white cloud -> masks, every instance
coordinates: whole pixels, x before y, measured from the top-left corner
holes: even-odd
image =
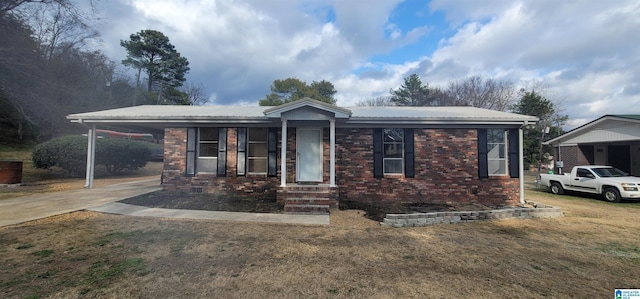
[[[570,116],[579,119],[596,118],[607,113],[640,113],[640,106],[631,104],[640,102],[640,95],[633,91],[640,73],[640,49],[636,45],[637,30],[640,26],[640,5],[637,1],[615,2],[578,1],[570,2],[544,1],[480,1],[454,1],[434,0],[429,7],[435,10],[442,10],[454,26],[459,26],[453,36],[443,39],[440,46],[430,58],[433,64],[430,76],[448,75],[452,68],[468,68],[468,73],[522,80],[542,80],[548,87],[548,92],[563,101],[562,105]]]
[[[190,60],[192,70],[188,77],[196,83],[202,82],[219,104],[255,102],[266,93],[273,80],[294,76],[306,81],[327,79],[335,84],[339,105],[351,105],[357,101],[389,94],[389,89],[398,87],[406,76],[416,72],[431,85],[445,85],[450,81],[474,75],[519,81],[538,80],[544,82],[550,94],[562,100],[565,111],[574,119],[593,119],[607,113],[640,113],[640,49],[637,45],[637,31],[640,26],[640,4],[636,1],[584,1],[434,0],[428,4],[432,14],[416,11],[425,22],[409,26],[389,21],[402,0],[360,1],[322,0],[282,0],[278,1],[242,0],[116,0],[103,5],[106,19],[102,31],[105,42],[103,50],[117,61],[125,57],[119,41],[143,29],[155,29],[164,32],[180,52]],[[453,32],[441,38],[436,50],[396,59],[394,63],[369,61],[375,55],[392,55],[396,49],[442,32]],[[433,12],[441,13],[448,22],[443,28],[437,28],[425,21],[435,18]],[[420,0],[404,0],[417,3],[416,7],[425,8]]]

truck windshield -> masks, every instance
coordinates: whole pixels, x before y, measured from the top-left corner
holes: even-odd
[[[628,174],[616,168],[594,168],[592,169],[598,176],[603,177],[623,177],[628,176]]]

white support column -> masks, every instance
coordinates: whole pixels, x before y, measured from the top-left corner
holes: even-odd
[[[519,173],[520,199],[520,203],[524,205],[524,168],[523,147],[523,127],[520,127],[519,130]]]
[[[330,122],[330,187],[334,187],[336,186],[335,179],[335,127],[335,119],[331,119]]]
[[[281,151],[281,187],[286,187],[286,175],[287,177],[286,168],[286,164],[287,136],[287,120],[282,120],[282,124]]]
[[[95,155],[96,133],[96,128],[95,124],[92,124],[87,136],[88,140],[87,158],[86,177],[86,182],[84,187],[90,189],[93,187],[94,172],[95,164]]]

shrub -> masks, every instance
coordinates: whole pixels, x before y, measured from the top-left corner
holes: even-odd
[[[117,173],[123,170],[135,170],[144,167],[151,158],[151,151],[149,148],[149,144],[145,142],[125,139],[107,138],[96,140],[96,165],[104,165],[109,173]]]
[[[34,167],[38,168],[47,169],[56,166],[66,170],[72,176],[80,176],[86,169],[87,138],[82,136],[63,136],[65,137],[56,138],[40,144],[35,147],[32,157]]]
[[[32,159],[35,167],[44,169],[48,169],[54,166],[60,167],[68,172],[70,176],[81,176],[86,170],[87,148],[87,137],[79,136],[63,136],[65,137],[56,138],[36,146],[33,153]],[[108,172],[113,173],[117,173],[123,170],[134,170],[144,167],[150,158],[151,152],[148,146],[145,142],[124,139],[104,138],[96,140],[96,148],[95,165],[104,165]]]

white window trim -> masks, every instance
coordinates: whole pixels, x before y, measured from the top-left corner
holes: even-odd
[[[504,129],[503,135],[503,139],[501,143],[489,142],[487,139],[487,149],[491,148],[491,145],[504,145],[504,158],[490,158],[487,154],[487,167],[489,167],[491,161],[503,161],[504,165],[503,170],[504,168],[504,173],[491,173],[489,170],[489,176],[504,176],[508,175],[508,155],[508,135],[507,137],[508,131]],[[500,130],[498,129],[487,129],[490,130]],[[488,132],[487,136],[491,136],[490,132],[489,134]]]
[[[217,165],[217,159],[218,159],[217,155],[212,157],[208,156],[202,157],[200,155],[200,144],[218,144],[219,142],[218,140],[212,141],[203,141],[199,138],[202,136],[200,130],[203,128],[198,128],[198,136],[197,138],[198,142],[196,150],[197,150],[197,160],[215,160],[215,164]],[[195,172],[197,173],[208,174],[217,174],[217,167],[212,171],[200,171],[198,166],[202,164],[196,161],[196,168]]]
[[[247,128],[247,148],[246,152],[247,158],[247,174],[254,175],[266,175],[268,170],[268,129],[266,132],[266,141],[251,141],[251,133],[250,133],[252,128]],[[258,156],[254,157],[250,156],[250,148],[254,144],[265,144],[267,148],[266,155],[263,157]],[[250,171],[250,164],[251,166],[250,160],[265,160],[265,167],[264,171],[260,172],[254,172]]]
[[[400,129],[402,130],[402,138],[403,136],[402,142],[386,142],[385,139],[385,135],[384,131],[391,128],[384,128],[383,131],[382,141],[383,151],[382,156],[383,154],[383,175],[403,175],[405,172],[405,168],[404,170],[405,165],[404,161],[405,157],[405,142],[404,129]],[[384,146],[388,144],[401,144],[402,146],[402,152],[401,150],[402,157],[400,158],[387,158],[385,157],[386,151],[385,153],[386,146]],[[386,168],[385,166],[388,160],[389,161],[393,161],[395,160],[399,160],[401,164],[401,172],[386,172]]]

